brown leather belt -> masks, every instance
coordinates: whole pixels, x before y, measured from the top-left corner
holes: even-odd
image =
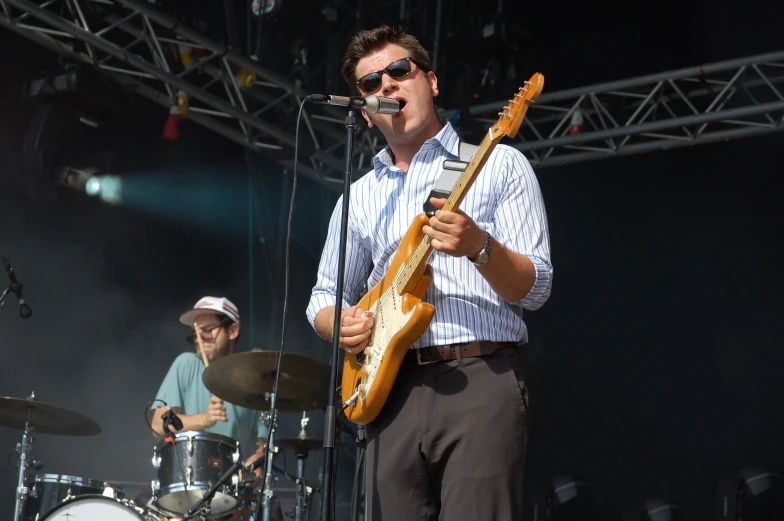
[[[510,342],[476,341],[467,344],[463,344],[440,346],[433,346],[414,349],[407,356],[411,357],[419,365],[423,365],[438,362],[455,360],[459,361],[465,358],[484,356],[491,354],[500,349],[514,347],[518,343]]]

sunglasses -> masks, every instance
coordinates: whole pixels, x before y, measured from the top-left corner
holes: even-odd
[[[382,74],[385,73],[390,77],[394,79],[400,79],[410,74],[412,70],[411,66],[412,58],[406,57],[392,63],[383,69],[366,75],[359,79],[356,83],[359,89],[363,92],[367,94],[374,92],[380,88],[382,83]]]
[[[200,327],[201,331],[209,335],[214,338],[215,334],[213,333],[216,329],[225,327],[230,325],[233,322],[230,320],[222,320],[216,325],[204,327]],[[185,337],[185,339],[188,344],[195,345],[196,341],[196,334],[192,334]]]

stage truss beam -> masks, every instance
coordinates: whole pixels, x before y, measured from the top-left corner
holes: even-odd
[[[293,165],[296,120],[300,105],[307,94],[297,83],[261,66],[252,59],[230,49],[143,2],[133,0],[0,0],[0,24],[78,63],[94,67],[126,87],[167,108],[177,103],[178,93],[183,92],[189,97],[188,118],[248,148],[273,159],[290,169]],[[345,134],[336,126],[343,123],[341,111],[328,112],[332,107],[305,106],[301,127],[299,169],[310,178],[335,190],[341,190],[344,168]],[[358,171],[366,167],[375,149],[373,141],[359,128],[355,145],[359,160],[355,167]],[[237,79],[239,70],[254,75],[256,80],[251,87]],[[186,66],[179,57],[184,49],[196,55],[194,63]]]
[[[784,51],[780,51],[617,81],[543,94],[530,108],[521,128],[512,145],[525,153],[531,163],[539,168],[571,164],[776,132],[784,129]],[[468,110],[476,119],[489,125],[497,119],[492,117],[507,101],[475,105]],[[459,111],[445,111],[442,117],[459,121]]]
[[[93,66],[127,88],[167,108],[176,102],[178,90],[190,96],[189,118],[223,136],[275,160],[289,169],[293,167],[294,128],[300,103],[308,93],[287,78],[262,67],[253,60],[214,41],[139,0],[0,0],[0,24],[80,63]],[[546,91],[532,106],[516,138],[506,142],[524,152],[535,167],[543,168],[770,133],[784,128],[784,51],[781,51],[550,93]],[[344,173],[345,139],[343,112],[306,106],[301,129],[299,170],[316,181],[340,192]],[[361,124],[356,133],[354,174],[361,174],[370,166],[370,159],[384,144]],[[507,101],[474,105],[468,111],[489,128]],[[182,46],[198,50],[201,56],[189,67],[173,57]],[[250,88],[235,80],[239,68],[254,73],[257,82]],[[441,111],[442,120],[452,120],[459,130],[460,112],[453,110]],[[579,133],[572,126],[582,119]]]

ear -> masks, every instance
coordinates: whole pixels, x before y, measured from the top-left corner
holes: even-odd
[[[375,125],[372,121],[364,108],[361,108],[361,113],[363,117],[366,121],[368,125],[368,128],[371,128]]]
[[[239,326],[237,323],[233,323],[229,326],[228,331],[229,339],[231,340],[235,340],[238,338],[239,334]]]
[[[433,71],[429,71],[427,74],[427,80],[431,88],[432,95],[434,98],[438,96],[439,93],[437,77]]]

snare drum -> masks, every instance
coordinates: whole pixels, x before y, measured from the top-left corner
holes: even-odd
[[[22,518],[25,521],[35,521],[39,520],[54,507],[73,497],[92,494],[102,495],[108,492],[108,495],[115,496],[116,492],[105,483],[97,480],[66,475],[42,474],[30,479],[26,482],[28,493],[24,506],[24,510]]]
[[[125,502],[111,497],[96,495],[81,495],[69,499],[58,505],[39,520],[42,521],[121,521],[147,521],[140,510],[131,506]]]
[[[209,433],[188,431],[179,433],[175,436],[170,436],[155,449],[152,462],[157,471],[157,479],[152,482],[153,501],[160,510],[175,516],[182,515],[188,512],[234,463],[240,461],[241,451],[239,442],[228,437]],[[234,511],[238,505],[239,469],[216,490],[210,505],[210,518],[222,517]]]

